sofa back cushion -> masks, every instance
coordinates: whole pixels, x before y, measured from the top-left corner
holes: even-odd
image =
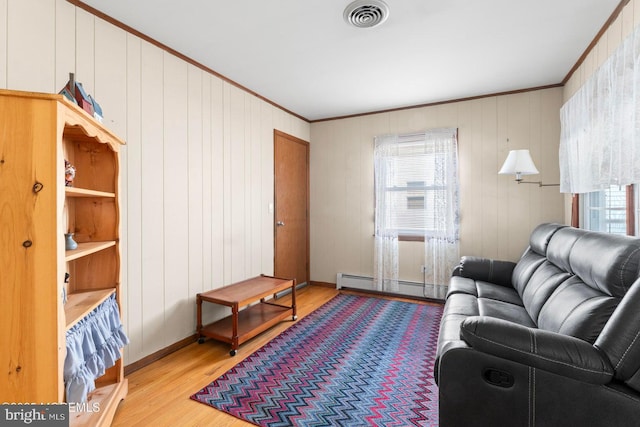
[[[552,237],[556,232],[566,226],[558,224],[541,224],[535,228],[531,234],[529,245],[515,267],[512,274],[512,284],[522,298],[525,288],[528,284],[535,271],[546,261],[547,248]]]
[[[530,249],[534,252],[540,255],[546,256],[548,245],[557,231],[567,227],[564,225],[552,223],[545,223],[536,227],[532,232],[530,236]]]
[[[640,239],[627,236],[591,232],[583,235],[576,241],[571,250],[569,257],[571,270],[589,286],[600,291],[605,294],[616,297],[623,297],[638,277],[640,272]]]
[[[548,244],[548,249],[546,255],[550,262],[566,272],[573,273],[570,260],[570,256],[577,241],[589,231],[582,229],[568,227],[558,230]]]
[[[553,292],[564,282],[571,277],[570,273],[562,269],[545,259],[534,271],[520,295],[524,306],[531,318],[539,325],[539,314],[545,304]]]
[[[594,343],[623,297],[640,274],[640,239],[624,236],[585,231],[572,228],[566,228],[557,231],[552,237],[547,249],[548,262],[552,263],[555,268],[568,274],[563,280],[557,280],[562,277],[559,273],[546,280],[532,280],[525,287],[523,300],[528,313],[538,313],[534,318],[539,328],[561,333],[579,338]],[[527,304],[527,295],[536,292],[536,298],[528,300],[535,302]],[[531,278],[535,279],[538,275],[537,271]],[[551,266],[546,270],[554,270]]]
[[[539,328],[572,336],[594,343],[622,298],[640,274],[640,239],[623,236],[600,233],[554,224],[542,224],[532,232],[529,246],[514,269],[512,279],[513,285],[520,296],[527,312]]]
[[[539,328],[579,338],[591,343],[596,340],[620,301],[620,298],[609,296],[587,285],[577,276],[571,276],[560,284],[551,294],[542,307],[536,320]]]
[[[551,295],[559,286],[571,276],[572,272],[569,259],[572,249],[576,242],[586,231],[569,227],[561,227],[553,228],[557,224],[539,226],[532,234],[531,242],[536,242],[539,249],[544,248],[544,254],[543,262],[536,265],[526,279],[517,281],[516,287],[525,307],[532,319],[538,323],[540,311]],[[553,233],[548,232],[553,229]]]

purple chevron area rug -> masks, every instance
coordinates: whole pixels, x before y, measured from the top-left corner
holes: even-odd
[[[433,367],[442,307],[367,297],[341,294],[295,324],[203,389],[194,394],[191,398],[259,426],[438,426],[438,393],[433,377]]]

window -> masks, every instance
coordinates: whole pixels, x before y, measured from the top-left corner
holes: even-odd
[[[374,167],[376,191],[376,235],[395,235],[404,240],[422,240],[426,237],[446,237],[457,240],[458,198],[456,129],[439,129],[419,134],[381,137],[376,138],[376,146],[374,151],[375,163]],[[456,223],[452,228],[448,223]]]
[[[605,232],[615,234],[624,234],[634,235],[636,230],[634,206],[636,205],[637,191],[634,185],[626,186],[620,186],[614,185],[604,190],[587,193],[580,195],[581,205],[581,221],[582,227],[589,230]]]

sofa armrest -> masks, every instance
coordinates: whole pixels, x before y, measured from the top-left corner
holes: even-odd
[[[613,368],[605,355],[597,348],[585,341],[572,337],[548,331],[526,327],[515,323],[499,319],[482,316],[472,316],[464,320],[460,327],[460,334],[462,339],[475,350],[563,376],[594,384],[605,384],[611,381],[613,377]]]
[[[454,268],[453,275],[493,283],[498,285],[511,287],[511,280],[513,271],[516,265],[514,262],[496,260],[485,258],[469,256],[462,257],[458,266]]]

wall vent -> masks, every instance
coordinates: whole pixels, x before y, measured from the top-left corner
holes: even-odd
[[[358,28],[369,28],[377,26],[383,23],[389,17],[389,9],[386,3],[381,0],[356,0],[348,5],[345,9],[343,14],[345,21],[349,24]]]

